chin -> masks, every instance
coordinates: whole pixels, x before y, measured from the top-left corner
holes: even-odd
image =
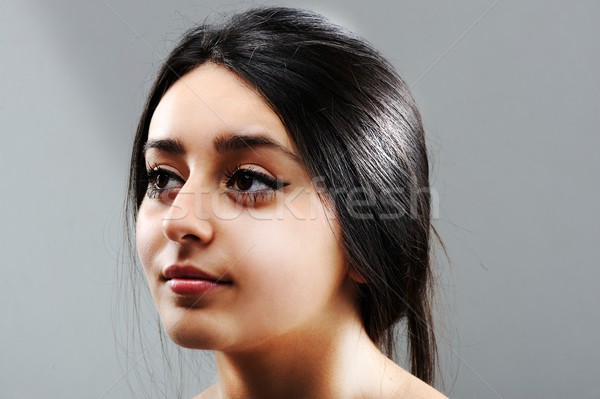
[[[188,349],[207,350],[215,349],[218,345],[213,334],[207,334],[204,332],[197,329],[191,329],[181,328],[181,325],[174,328],[165,328],[171,340],[177,345]]]
[[[195,315],[191,314],[188,309],[183,312],[171,312],[167,315],[161,315],[163,327],[172,341],[179,346],[190,349],[207,350],[213,349],[218,345],[216,333],[217,329],[210,327],[206,320],[203,320]]]

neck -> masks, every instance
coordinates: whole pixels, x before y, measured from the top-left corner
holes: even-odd
[[[216,356],[219,375],[218,388],[223,399],[236,398],[259,398],[263,399],[278,398],[349,398],[372,387],[373,381],[390,362],[371,341],[358,320],[354,320],[328,335],[323,331],[313,334],[305,334],[300,341],[296,336],[288,338],[283,338],[275,344],[271,343],[264,347],[243,353],[217,352]]]

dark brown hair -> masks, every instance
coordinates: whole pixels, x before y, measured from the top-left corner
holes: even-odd
[[[167,58],[155,82],[140,120],[133,150],[130,175],[128,209],[134,221],[147,188],[143,146],[147,139],[150,120],[160,100],[169,87],[182,76],[204,63],[211,62],[225,67],[253,86],[280,118],[296,146],[309,174],[320,179],[322,197],[334,210],[342,231],[345,256],[352,271],[365,281],[358,286],[362,320],[368,334],[390,357],[394,357],[395,325],[402,320],[405,324],[412,373],[429,384],[433,382],[436,350],[430,305],[431,299],[431,280],[430,249],[432,233],[428,174],[429,169],[421,117],[407,86],[387,61],[368,43],[315,13],[290,8],[259,8],[237,14],[219,26],[202,25],[189,31]]]

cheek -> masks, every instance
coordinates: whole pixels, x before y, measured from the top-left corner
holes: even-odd
[[[345,277],[345,270],[341,250],[327,222],[323,220],[274,220],[272,221],[255,221],[247,235],[253,241],[247,245],[252,248],[240,263],[237,272],[240,283],[240,304],[255,324],[271,325],[285,320],[293,322],[316,317],[327,312],[330,305],[334,302]]]
[[[156,222],[156,218],[152,218],[143,203],[139,210],[136,223],[136,247],[137,253],[146,273],[148,273],[151,268],[152,262],[157,254],[161,237],[161,228],[160,224]]]

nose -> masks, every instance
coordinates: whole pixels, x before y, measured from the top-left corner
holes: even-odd
[[[184,192],[184,187],[179,191],[170,206],[162,222],[163,231],[165,235],[169,240],[183,244],[196,242],[206,244],[213,240],[214,232],[213,219],[210,210],[210,198],[201,198],[203,195],[193,192]]]

